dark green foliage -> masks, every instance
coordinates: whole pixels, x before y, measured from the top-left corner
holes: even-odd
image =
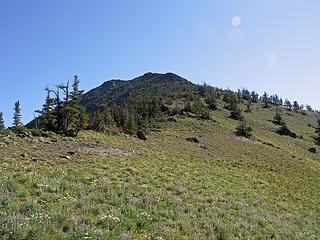
[[[73,86],[73,92],[69,93],[69,82],[65,85],[61,84],[54,90],[47,87],[45,89],[47,92],[47,96],[44,104],[42,110],[35,111],[41,115],[36,119],[37,125],[36,123],[37,127],[46,131],[50,131],[61,132],[68,136],[76,136],[81,129],[87,128],[88,124],[88,116],[84,107],[80,105],[80,99],[83,92],[79,90],[79,85],[80,79],[76,76],[74,76]],[[61,90],[64,94],[64,101],[61,100],[60,95]],[[53,93],[55,97],[51,98],[50,93]]]
[[[239,121],[242,121],[243,119],[243,117],[241,112],[242,112],[237,103],[233,102],[230,106],[230,114],[229,118]]]
[[[259,99],[259,94],[258,94],[254,91],[252,91],[251,94],[251,99],[253,103],[257,103]]]
[[[225,103],[225,108],[229,110],[232,110],[233,107],[238,104],[238,98],[236,94],[230,90],[226,90],[225,94],[224,92],[223,100]]]
[[[104,132],[108,131],[111,127],[115,125],[115,123],[113,117],[111,113],[108,109],[103,109],[102,107],[102,109],[98,111],[93,113],[90,117],[89,124],[89,129],[91,129],[100,132]]]
[[[276,113],[274,117],[274,121],[273,122],[278,125],[283,125],[281,124],[285,121],[283,121],[281,113],[279,109],[278,110],[277,108]]]
[[[132,102],[132,99],[140,99],[139,102],[143,99],[149,99],[156,96],[159,99],[168,99],[187,98],[192,101],[193,101],[198,91],[198,86],[179,76],[171,73],[164,74],[148,73],[144,75],[129,81],[115,80],[107,81],[100,86],[84,94],[81,99],[81,103],[87,110],[90,115],[102,106],[111,107],[113,104],[122,106],[127,104],[128,102]]]
[[[287,99],[286,99],[284,104],[286,104],[284,105],[288,108],[286,109],[291,112],[292,110],[292,106],[291,102]]]
[[[306,105],[306,110],[310,112],[314,112],[313,108],[309,105]]]
[[[196,98],[193,102],[189,101],[189,103],[188,101],[183,111],[189,112],[194,114],[198,117],[204,119],[210,119],[209,109],[205,106],[202,100],[198,98]]]
[[[246,90],[248,89],[243,88],[241,91],[241,95],[242,99],[247,100],[251,100],[251,95],[250,91]]]
[[[72,88],[73,86],[73,91],[71,94],[71,100],[68,101],[63,103],[63,106],[61,111],[62,119],[62,125],[61,127],[64,134],[68,136],[76,136],[81,129],[86,129],[88,125],[88,116],[86,112],[85,108],[80,105],[80,98],[83,92],[79,90],[79,84],[80,80],[76,74],[74,77]]]
[[[251,108],[252,104],[252,100],[250,99],[246,101],[248,102],[246,104],[247,110],[246,108],[245,112],[250,113],[252,112]]]
[[[280,127],[277,131],[278,134],[280,135],[289,136],[293,138],[295,138],[298,136],[295,133],[291,132],[291,131],[287,126],[285,122],[283,121]]]
[[[39,115],[40,113],[40,117],[37,118],[37,128],[51,130],[53,130],[57,128],[56,123],[57,123],[55,114],[56,114],[54,107],[54,103],[55,99],[51,98],[49,90],[47,86],[45,89],[47,92],[47,96],[46,98],[44,106],[43,104],[43,109],[41,110],[36,111]]]
[[[0,113],[0,130],[1,130],[5,129],[5,125],[3,117],[3,113],[1,111]]]
[[[294,101],[293,104],[293,110],[294,112],[298,112],[302,109],[301,108],[297,101]]]
[[[17,128],[21,126],[22,126],[21,119],[21,111],[20,102],[18,101],[16,102],[15,103],[14,111],[13,120],[13,127]]]
[[[214,90],[210,90],[205,93],[205,101],[209,108],[214,111],[215,109],[216,111],[217,107],[216,92]]]
[[[250,127],[246,121],[241,121],[237,127],[236,128],[236,135],[238,136],[247,137],[245,138],[250,138],[252,135],[252,128]]]
[[[320,145],[320,119],[318,115],[317,120],[317,124],[316,131],[315,131],[317,135],[315,139],[316,140],[316,144]]]
[[[269,104],[269,97],[267,93],[265,91],[262,97],[262,100],[264,104],[263,108],[264,107],[265,108],[269,108],[270,107]]]

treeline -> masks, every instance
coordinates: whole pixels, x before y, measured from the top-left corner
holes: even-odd
[[[251,137],[253,129],[243,116],[243,111],[250,113],[253,111],[252,104],[262,102],[262,107],[269,108],[273,106],[277,107],[274,123],[280,126],[277,132],[282,135],[286,135],[295,136],[288,128],[282,117],[279,106],[284,106],[288,111],[306,114],[306,111],[314,111],[310,105],[300,105],[296,100],[292,103],[287,99],[284,100],[276,94],[270,95],[265,92],[260,96],[257,92],[248,90],[244,88],[238,91],[226,90],[213,87],[206,84],[198,85],[186,84],[182,87],[177,85],[175,93],[159,96],[156,91],[164,91],[159,88],[152,88],[150,85],[150,90],[147,94],[135,96],[129,90],[126,94],[126,101],[122,102],[106,102],[97,107],[94,111],[87,113],[85,108],[79,103],[85,91],[79,90],[80,78],[75,74],[71,86],[68,81],[64,84],[57,85],[53,88],[45,87],[46,97],[42,109],[36,111],[38,115],[34,121],[34,127],[46,131],[50,131],[69,136],[77,136],[78,132],[83,129],[90,129],[101,132],[105,132],[114,130],[130,134],[136,134],[138,130],[145,131],[156,127],[169,116],[181,114],[202,119],[210,119],[212,111],[219,109],[222,100],[223,108],[230,110],[229,118],[240,122],[236,129],[237,136]],[[18,100],[14,105],[13,129],[18,129],[22,127],[21,118],[21,107]],[[3,113],[0,113],[0,129],[4,129]],[[319,125],[317,129],[318,136],[317,141],[320,145],[320,120],[318,120]],[[240,104],[246,106],[244,110],[241,109]],[[175,104],[181,100],[182,104]]]

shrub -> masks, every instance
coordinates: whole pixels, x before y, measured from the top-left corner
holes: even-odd
[[[291,132],[291,131],[287,126],[285,122],[283,122],[279,129],[278,128],[277,133],[280,135],[289,136],[293,138],[295,138],[298,136],[295,133]]]
[[[250,138],[252,135],[252,128],[249,126],[248,126],[247,122],[243,121],[241,122],[240,122],[238,126],[236,128],[236,135],[238,136],[247,137],[245,138]]]

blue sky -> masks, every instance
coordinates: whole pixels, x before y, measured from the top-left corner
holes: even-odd
[[[206,82],[211,85],[234,89],[244,87],[261,92],[276,93],[284,97],[320,108],[318,94],[320,87],[320,0],[198,0],[27,0],[0,0],[0,111],[4,112],[6,124],[11,126],[14,102],[19,99],[22,105],[23,123],[30,121],[36,109],[40,109],[45,95],[43,88],[48,84],[52,85],[64,82],[76,74],[80,76],[82,89],[88,90],[110,79],[130,79],[146,72],[174,72],[196,83]]]

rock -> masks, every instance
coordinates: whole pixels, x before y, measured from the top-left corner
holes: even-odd
[[[177,122],[177,119],[174,117],[169,117],[168,120],[170,122]]]
[[[77,152],[73,151],[68,151],[67,154],[69,155],[73,155]]]
[[[146,134],[141,130],[138,130],[137,133],[137,137],[141,140],[147,140]]]
[[[317,152],[316,148],[313,147],[308,149],[310,151],[308,152],[315,153]]]
[[[194,118],[198,117],[196,115],[190,112],[183,112],[184,115],[188,117]]]
[[[26,153],[22,153],[20,156],[23,158],[26,158],[27,156],[27,154]]]
[[[61,157],[66,159],[69,160],[71,159],[71,156],[66,155],[64,156]]]
[[[198,138],[194,137],[189,137],[191,138],[186,138],[187,141],[194,143],[199,143],[199,142]]]

